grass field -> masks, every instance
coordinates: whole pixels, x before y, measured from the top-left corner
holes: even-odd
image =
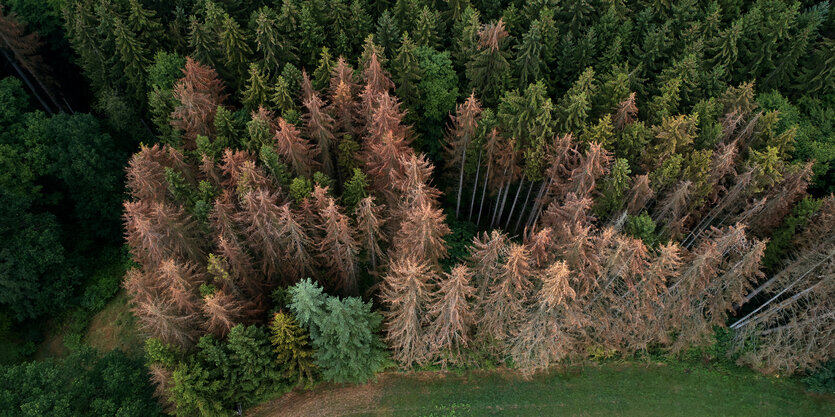
[[[356,416],[375,415],[398,416],[472,416],[493,415],[516,416],[546,416],[561,415],[584,416],[829,416],[835,415],[835,397],[806,393],[801,385],[795,381],[759,375],[744,369],[707,368],[702,366],[651,364],[608,364],[599,366],[574,367],[567,371],[538,376],[527,382],[510,373],[499,371],[472,372],[461,375],[426,372],[414,374],[385,373],[375,382],[358,386],[343,386],[323,384],[309,392],[293,392],[271,402],[262,404],[244,415],[255,417],[300,416]]]

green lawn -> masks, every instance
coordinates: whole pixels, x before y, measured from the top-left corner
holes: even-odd
[[[490,415],[523,416],[577,415],[586,416],[835,416],[835,397],[806,393],[798,382],[759,375],[745,369],[733,370],[647,364],[612,364],[600,366],[588,366],[536,377],[528,382],[506,372],[473,372],[462,375],[433,373],[407,374],[388,373],[375,382],[362,386],[346,387],[324,384],[307,393],[294,393],[258,407],[246,415],[258,416],[309,415],[475,416]]]

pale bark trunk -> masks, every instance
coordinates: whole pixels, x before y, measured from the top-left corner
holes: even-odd
[[[477,192],[478,183],[480,172],[480,168],[481,156],[482,152],[480,150],[477,163],[477,167],[471,200],[470,211],[469,209],[468,220],[471,220],[474,206],[475,199]]]

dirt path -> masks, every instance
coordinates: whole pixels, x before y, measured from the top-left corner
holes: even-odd
[[[245,413],[246,417],[302,417],[325,416],[344,416],[370,414],[376,414],[380,412],[377,405],[382,396],[383,390],[382,388],[386,381],[395,376],[388,374],[381,374],[377,381],[360,385],[351,385],[323,384],[317,386],[315,390],[303,391],[294,391],[272,401],[261,404]]]

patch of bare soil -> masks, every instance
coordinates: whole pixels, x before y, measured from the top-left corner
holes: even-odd
[[[325,383],[317,385],[315,389],[306,391],[295,390],[269,402],[261,404],[245,413],[246,417],[301,417],[334,416],[378,415],[386,411],[379,408],[379,401],[382,397],[383,390],[382,388],[388,379],[395,376],[385,373],[378,376],[377,381],[359,385],[346,385]]]

